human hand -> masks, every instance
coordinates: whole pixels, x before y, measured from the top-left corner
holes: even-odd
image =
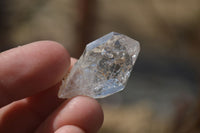
[[[98,131],[103,121],[103,113],[99,104],[92,98],[82,96],[78,96],[63,102],[63,100],[57,98],[57,94],[59,86],[59,83],[67,71],[66,68],[70,67],[70,58],[66,50],[60,45],[54,42],[46,41],[39,41],[41,42],[36,42],[19,47],[0,53],[0,133],[29,133],[33,132],[40,133],[94,133]]]

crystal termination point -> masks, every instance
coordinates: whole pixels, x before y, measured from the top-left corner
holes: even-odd
[[[131,72],[140,50],[140,43],[135,40],[129,37],[115,32],[112,32],[90,43],[86,46],[85,50],[80,58],[71,70],[70,74],[62,82],[58,95],[59,98],[70,98],[79,95],[83,95],[95,98],[103,98],[107,96],[111,95],[124,89]]]

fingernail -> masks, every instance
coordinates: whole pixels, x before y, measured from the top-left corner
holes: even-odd
[[[55,133],[85,133],[82,129],[76,126],[72,125],[67,125],[63,126],[56,130]]]

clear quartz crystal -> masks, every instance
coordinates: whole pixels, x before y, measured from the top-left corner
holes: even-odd
[[[140,50],[140,46],[139,42],[124,35],[114,32],[112,32],[92,42],[87,45],[84,52],[80,58],[71,70],[70,74],[63,80],[58,95],[59,98],[70,98],[74,96],[81,95],[89,96],[95,98],[103,98],[112,94],[120,91],[124,89],[131,72]]]

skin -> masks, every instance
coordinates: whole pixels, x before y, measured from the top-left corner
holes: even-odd
[[[39,41],[19,47],[0,53],[0,132],[11,133],[15,132],[18,133],[32,133],[30,132],[41,133],[96,133],[102,125],[103,119],[103,112],[97,101],[91,98],[83,96],[79,96],[66,100],[65,101],[57,98],[57,94],[61,80],[67,72],[73,65],[76,60],[70,57],[68,53],[64,47],[56,42],[48,41]]]

